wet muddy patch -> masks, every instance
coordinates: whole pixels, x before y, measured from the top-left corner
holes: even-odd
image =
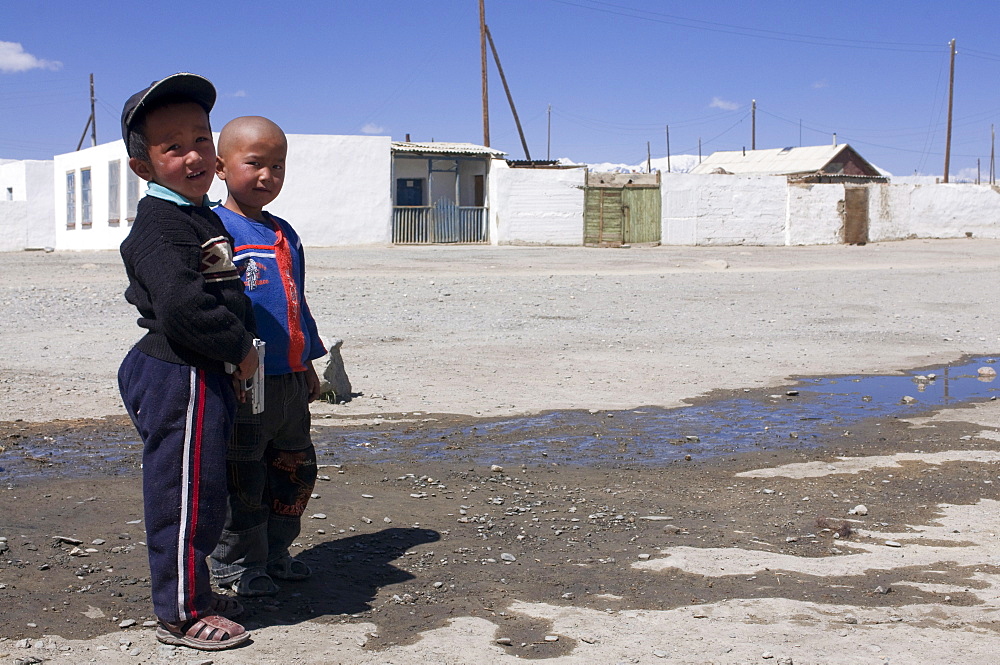
[[[455,463],[515,465],[555,464],[585,466],[628,465],[656,466],[757,451],[806,449],[824,445],[866,422],[912,417],[936,410],[997,398],[1000,381],[990,371],[995,365],[995,356],[975,356],[952,363],[904,371],[897,375],[862,375],[835,377],[802,377],[780,388],[717,392],[673,409],[651,406],[625,410],[549,411],[529,416],[483,419],[451,415],[414,413],[396,414],[373,420],[369,415],[355,426],[350,419],[337,418],[337,427],[325,427],[319,418],[313,433],[321,464],[381,463],[409,459]],[[133,472],[140,467],[141,443],[126,417],[99,420],[0,424],[0,482],[72,475],[113,475]]]
[[[980,375],[980,368],[993,368],[994,356],[979,356],[948,364],[906,371],[898,375],[860,375],[829,378],[805,377],[783,388],[721,392],[691,401],[690,406],[667,409],[651,406],[627,410],[550,411],[531,416],[451,422],[449,418],[419,414],[403,414],[412,421],[401,429],[388,422],[359,431],[348,428],[322,428],[313,436],[322,458],[330,462],[385,462],[404,456],[479,464],[533,464],[552,463],[594,466],[625,463],[656,466],[693,459],[765,450],[817,447],[863,422],[916,416],[929,411],[997,398],[1000,383],[993,374]]]

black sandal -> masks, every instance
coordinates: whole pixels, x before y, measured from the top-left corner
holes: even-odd
[[[213,592],[209,607],[209,611],[230,620],[235,619],[243,614],[245,610],[244,606],[234,597]]]

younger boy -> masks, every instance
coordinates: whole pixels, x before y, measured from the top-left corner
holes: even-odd
[[[217,176],[226,183],[229,195],[224,206],[215,209],[235,241],[235,260],[254,308],[259,337],[266,343],[264,358],[264,412],[253,416],[248,405],[241,406],[237,417],[236,434],[229,448],[228,465],[230,516],[211,563],[213,579],[221,586],[230,587],[241,596],[271,596],[279,590],[272,578],[301,581],[312,573],[307,564],[290,556],[288,549],[300,532],[302,515],[311,494],[317,474],[315,449],[311,441],[309,403],[319,396],[320,384],[311,361],[326,354],[304,296],[304,252],[298,236],[288,223],[262,209],[277,197],[283,186],[287,141],[283,131],[269,119],[252,116],[234,119],[220,131]]]
[[[254,316],[232,259],[231,239],[216,215],[209,209],[206,194],[212,181],[216,155],[208,116],[217,94],[208,79],[183,72],[163,79],[130,97],[123,107],[121,123],[131,170],[150,183],[145,197],[139,202],[135,223],[120,249],[129,281],[125,296],[139,311],[138,323],[147,333],[126,355],[117,377],[125,406],[143,441],[143,479],[144,511],[154,610],[160,622],[155,635],[161,642],[212,651],[230,648],[246,641],[251,634],[222,615],[236,616],[242,609],[237,600],[212,593],[206,557],[217,544],[226,516],[225,457],[237,406],[234,378],[224,372],[224,363],[236,364],[235,379],[252,376],[258,361],[253,344]]]

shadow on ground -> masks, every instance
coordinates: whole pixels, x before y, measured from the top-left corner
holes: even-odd
[[[300,582],[278,581],[283,590],[277,599],[247,599],[248,617],[244,622],[250,629],[273,625],[286,625],[323,617],[358,614],[372,610],[372,603],[381,588],[399,584],[415,579],[412,574],[392,564],[413,547],[440,540],[440,534],[432,530],[416,528],[388,528],[375,533],[350,536],[322,543],[302,551],[297,557],[313,569],[313,577]],[[276,605],[287,604],[281,611],[266,611]]]

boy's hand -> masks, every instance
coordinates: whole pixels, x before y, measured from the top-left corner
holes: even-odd
[[[311,362],[308,362],[306,371],[306,381],[309,392],[309,402],[312,402],[319,398],[321,393],[321,383],[313,367]]]
[[[232,383],[239,403],[245,403],[247,394],[243,387],[242,381],[234,376],[233,374],[232,379]]]
[[[233,374],[234,379],[244,380],[252,377],[257,370],[259,362],[257,349],[252,346],[244,359],[240,362]]]

